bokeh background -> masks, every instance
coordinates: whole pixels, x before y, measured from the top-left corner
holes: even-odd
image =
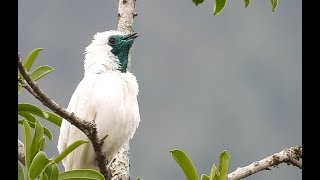
[[[136,40],[133,47],[133,55],[132,72],[136,75],[140,87],[139,100],[141,120],[139,127],[130,143],[131,147],[130,172],[133,180],[141,176],[144,180],[185,179],[184,174],[172,158],[169,151],[178,148],[184,150],[194,162],[199,174],[208,173],[213,163],[217,165],[219,153],[225,149],[231,154],[230,171],[234,171],[237,167],[247,165],[290,146],[302,145],[302,19],[301,0],[280,1],[276,11],[272,13],[270,0],[252,1],[249,8],[244,8],[244,1],[229,1],[220,16],[213,16],[213,0],[207,0],[197,7],[189,0],[172,1],[138,0],[136,4],[137,16],[134,21],[134,28],[140,35]],[[57,102],[66,108],[73,92],[83,76],[84,48],[89,45],[94,33],[117,28],[117,1],[98,1],[70,0],[64,1],[18,0],[18,49],[23,59],[35,48],[43,48],[34,66],[49,64],[56,70],[39,81],[40,87]],[[293,166],[281,165],[278,168],[253,175],[246,179],[265,180],[273,179],[290,180],[302,179],[302,171]],[[54,134],[54,142],[48,142],[46,149],[50,157],[57,154],[57,143],[59,128],[43,121],[44,125],[49,126]],[[24,90],[19,96],[19,102],[26,102],[44,106]],[[18,127],[19,137],[21,138],[22,127]]]

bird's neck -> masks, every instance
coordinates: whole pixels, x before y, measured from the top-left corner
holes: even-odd
[[[110,52],[111,53],[87,53],[85,56],[84,66],[85,74],[97,74],[109,71],[119,71],[120,67],[119,63],[120,65],[119,59]]]
[[[119,51],[118,53],[117,49],[114,49],[110,51],[114,54],[115,54],[115,55],[119,60],[119,69],[117,69],[123,73],[126,73],[127,71],[128,61],[128,57],[129,51]]]

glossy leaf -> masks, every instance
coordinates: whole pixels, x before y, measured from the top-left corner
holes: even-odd
[[[48,117],[46,118],[45,119],[52,123],[57,125],[60,126],[61,126],[62,120],[63,119],[59,116],[53,113],[48,111],[44,111],[46,114],[47,112]]]
[[[34,119],[35,118],[31,119],[32,117],[29,115],[35,115],[42,118],[47,120],[50,122],[59,126],[61,126],[62,120],[63,119],[59,116],[51,112],[47,111],[45,111],[41,109],[36,106],[31,104],[26,104],[26,103],[24,104],[18,104],[18,114],[21,116],[25,117],[27,119],[31,118],[30,119],[31,122],[35,122]]]
[[[39,180],[50,180],[46,174],[45,173],[41,173],[40,178],[39,176]]]
[[[29,168],[30,165],[32,160],[31,151],[32,137],[31,133],[31,129],[28,123],[28,122],[25,121],[27,120],[23,121],[24,133],[24,140],[25,156],[25,163],[27,168]]]
[[[34,49],[28,56],[24,64],[25,69],[28,71],[29,71],[37,57],[39,53],[42,49],[43,48],[36,48],[38,49]]]
[[[210,180],[210,177],[208,175],[202,174],[201,179],[202,180]]]
[[[36,118],[27,111],[19,111],[19,113],[18,111],[19,115],[23,117],[30,122],[34,123],[38,120]]]
[[[39,117],[48,118],[49,115],[45,112],[44,113],[41,109],[34,105],[26,103],[21,103],[23,104],[18,104],[18,113],[20,116],[20,112],[26,112],[39,116]]]
[[[70,153],[79,146],[85,143],[88,143],[88,141],[83,140],[80,140],[76,141],[70,145],[62,152],[57,156],[54,158],[54,162],[58,164],[62,159],[63,159]]]
[[[272,8],[273,13],[274,12],[278,4],[278,0],[271,0]]]
[[[39,147],[39,151],[43,151],[45,147],[46,141],[45,137],[43,136],[41,140],[40,138]]]
[[[45,152],[41,151],[37,153],[32,162],[29,169],[28,173],[30,178],[33,179],[37,178],[43,172],[47,166],[51,161],[48,158]]]
[[[217,171],[217,169],[215,165],[213,163],[213,165],[210,172],[210,180],[215,180],[214,177]]]
[[[36,115],[56,125],[61,126],[62,120],[63,119],[59,116],[51,112],[42,110],[34,105],[28,104],[29,105],[33,106],[31,107],[27,107],[28,109],[23,108],[20,112],[18,108],[18,114],[23,117],[24,117],[30,121],[33,122],[37,121],[36,120],[36,118],[32,116],[32,114]],[[29,111],[27,111],[31,108],[35,108],[37,112]],[[42,111],[42,115],[41,113]]]
[[[42,65],[44,66],[41,66],[34,70],[30,75],[33,80],[36,81],[38,80],[47,74],[53,71],[54,69],[51,67],[47,65]]]
[[[18,180],[24,180],[24,171],[21,163],[18,161]]]
[[[216,172],[213,179],[216,180],[222,180],[220,176],[220,172],[218,171],[216,171]]]
[[[42,173],[47,175],[49,180],[57,180],[59,175],[59,169],[57,164],[53,162],[47,166],[45,170],[45,173]]]
[[[176,150],[171,150],[170,152],[174,159],[180,166],[184,172],[187,177],[188,180],[198,180],[198,175],[196,170],[192,162],[188,156],[182,151],[178,149],[174,149]]]
[[[204,2],[204,0],[192,0],[193,2],[196,6]]]
[[[58,180],[73,180],[71,179],[78,180],[103,180],[105,179],[103,175],[99,172],[91,169],[77,169],[79,170],[66,171],[59,174]]]
[[[245,4],[245,8],[247,8],[250,4],[250,0],[244,0]]]
[[[224,8],[226,4],[227,0],[215,0],[214,7],[214,15],[218,15]]]
[[[53,137],[51,131],[45,127],[43,127],[44,133],[51,141]],[[35,123],[31,122],[28,120],[26,121],[29,123],[30,127],[34,128],[35,127]],[[23,121],[26,119],[21,119],[23,120],[18,120],[19,125],[20,124],[23,124]]]
[[[220,180],[227,180],[229,166],[230,156],[225,150],[220,154],[219,162],[219,166]]]
[[[31,152],[33,158],[40,150],[41,142],[44,137],[44,132],[43,127],[40,123],[39,121],[36,121],[35,125],[35,129],[32,143]]]

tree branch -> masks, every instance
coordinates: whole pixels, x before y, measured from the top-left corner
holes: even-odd
[[[35,97],[46,106],[54,112],[59,115],[66,120],[86,134],[88,138],[92,143],[96,156],[96,160],[101,173],[107,178],[105,179],[110,179],[111,174],[109,170],[108,172],[106,165],[105,167],[107,157],[106,159],[102,151],[102,146],[104,141],[100,140],[98,137],[96,125],[94,122],[85,121],[79,118],[72,113],[68,112],[65,108],[63,108],[49,97],[45,94],[43,92],[38,86],[36,82],[32,79],[30,75],[24,67],[21,61],[20,56],[18,52],[18,67],[19,71],[25,80],[19,79],[18,80],[25,89],[26,89]]]
[[[18,159],[25,167],[25,156],[24,145],[19,139],[18,141]]]
[[[126,142],[120,150],[115,156],[114,161],[110,164],[110,168],[112,176],[112,180],[128,180],[130,179],[129,166],[130,153],[129,142]],[[136,15],[138,14],[134,13],[135,4],[136,0],[119,0],[118,9],[118,30],[126,34],[134,33],[133,28],[133,20]],[[128,60],[128,70],[130,69],[131,65],[131,51],[130,49]]]
[[[40,97],[37,95],[27,83],[24,79],[20,78],[18,78],[18,82],[20,83],[22,87],[26,89],[36,98],[41,101]]]
[[[237,170],[233,172],[228,175],[228,180],[235,180],[242,179],[246,177],[256,173],[263,170],[269,170],[273,167],[277,166],[281,163],[286,163],[289,165],[291,164],[298,167],[298,168],[302,169],[302,163],[299,162],[299,159],[302,158],[302,147],[300,146],[295,146],[297,147],[293,147],[287,148],[278,153],[276,153],[259,161],[257,161],[247,166],[241,168],[237,168]]]

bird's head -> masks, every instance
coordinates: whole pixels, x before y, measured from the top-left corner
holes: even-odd
[[[114,70],[112,71],[118,70],[123,73],[127,71],[128,59],[129,50],[133,43],[135,38],[138,37],[138,33],[134,33],[127,35],[121,32],[112,30],[99,33],[95,34],[91,44],[85,48],[85,58],[84,65],[85,73],[100,73],[105,71]]]

